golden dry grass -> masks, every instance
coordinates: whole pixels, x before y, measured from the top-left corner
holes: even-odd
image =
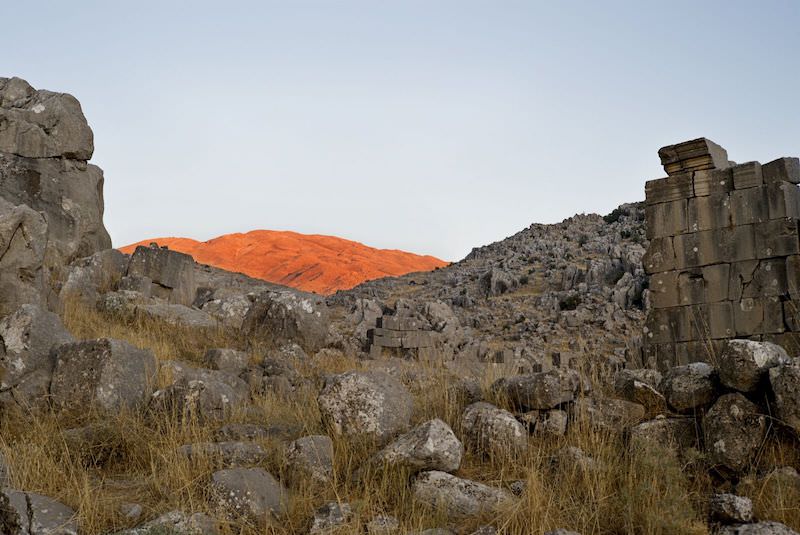
[[[218,515],[210,503],[207,484],[219,461],[206,457],[183,458],[176,449],[183,444],[213,440],[215,430],[229,421],[298,428],[301,434],[324,433],[315,396],[321,374],[357,368],[360,362],[332,352],[299,369],[313,384],[287,400],[275,395],[257,396],[249,410],[238,410],[222,422],[187,421],[160,413],[83,414],[73,418],[48,413],[4,418],[0,424],[0,451],[5,455],[13,486],[53,497],[76,509],[83,531],[88,535],[109,533],[132,525],[118,510],[122,503],[141,503],[146,519],[174,509]],[[707,534],[704,501],[712,486],[702,459],[683,460],[665,450],[630,451],[620,437],[575,424],[563,439],[531,439],[528,450],[516,458],[503,457],[487,458],[468,451],[456,475],[503,487],[522,479],[526,489],[515,505],[495,517],[485,516],[458,525],[464,533],[483,524],[494,524],[502,533],[530,535],[561,527],[587,534]],[[283,442],[275,439],[259,440],[270,456],[262,466],[289,486],[291,498],[289,516],[263,530],[239,521],[223,525],[224,533],[245,535],[307,533],[314,510],[328,501],[338,500],[352,504],[356,517],[336,533],[363,533],[363,525],[377,514],[388,514],[399,518],[403,533],[447,525],[446,517],[413,501],[409,474],[395,468],[369,467],[361,479],[351,477],[375,451],[371,446],[334,438],[335,476],[331,484],[321,485],[304,476],[290,476],[282,462]],[[108,318],[73,306],[65,312],[65,323],[75,335],[84,339],[110,335],[153,350],[160,359],[196,360],[208,347],[245,343],[221,332],[202,337],[151,322]],[[450,388],[451,375],[432,367],[420,371],[418,381],[411,385],[415,398],[415,424],[437,416],[459,433],[463,402]],[[800,529],[796,495],[779,485],[755,481],[750,489],[762,517],[778,519]],[[799,455],[785,442],[764,450],[760,463],[797,464]],[[552,461],[568,446],[577,446],[597,461],[597,469],[587,471],[578,463]],[[69,430],[88,426],[90,432],[79,433]],[[488,374],[483,379],[485,389],[494,378]]]

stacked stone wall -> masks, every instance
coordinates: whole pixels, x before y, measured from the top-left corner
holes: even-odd
[[[659,153],[668,177],[646,182],[646,213],[649,248],[642,262],[650,278],[650,308],[645,329],[645,365],[664,369],[694,361],[713,361],[729,339],[744,338],[776,342],[792,354],[800,353],[800,314],[797,307],[800,302],[800,186],[800,161],[796,158],[780,158],[763,165],[757,162],[733,164],[719,145],[703,138],[662,148]]]

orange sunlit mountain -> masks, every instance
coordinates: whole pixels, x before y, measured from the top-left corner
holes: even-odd
[[[231,271],[241,272],[255,278],[321,294],[329,294],[341,289],[349,289],[365,281],[388,276],[397,276],[412,272],[432,270],[448,264],[436,257],[419,255],[398,250],[376,249],[360,243],[332,236],[308,235],[287,231],[256,230],[249,232],[224,235],[204,242],[177,237],[149,239],[121,248],[123,253],[131,253],[137,245],[148,245],[153,242],[171,249],[192,255],[196,261]]]

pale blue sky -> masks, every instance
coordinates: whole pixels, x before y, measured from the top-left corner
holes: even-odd
[[[20,75],[36,87],[69,92],[79,98],[96,136],[95,162],[106,170],[106,222],[116,246],[155,236],[173,235],[207,239],[221,234],[263,228],[338,235],[379,247],[400,248],[457,261],[473,247],[501,239],[535,222],[554,222],[579,212],[606,213],[622,202],[642,199],[645,180],[662,176],[656,152],[661,145],[705,135],[726,147],[732,160],[766,160],[800,153],[800,1],[545,2],[473,1],[110,2],[1,2],[3,20],[0,76]]]

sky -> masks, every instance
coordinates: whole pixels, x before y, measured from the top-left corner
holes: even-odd
[[[39,88],[71,93],[79,99],[96,138],[93,162],[105,170],[105,222],[116,247],[152,237],[179,236],[205,240],[226,233],[268,229],[335,235],[383,248],[397,248],[457,261],[475,247],[499,240],[535,223],[554,223],[577,213],[607,213],[620,204],[644,199],[644,181],[664,176],[656,151],[661,146],[704,136],[726,147],[732,161],[762,161],[800,154],[800,1],[526,1],[486,0],[179,2],[40,1],[33,4],[0,0],[5,19],[1,35],[0,76],[20,76]]]

